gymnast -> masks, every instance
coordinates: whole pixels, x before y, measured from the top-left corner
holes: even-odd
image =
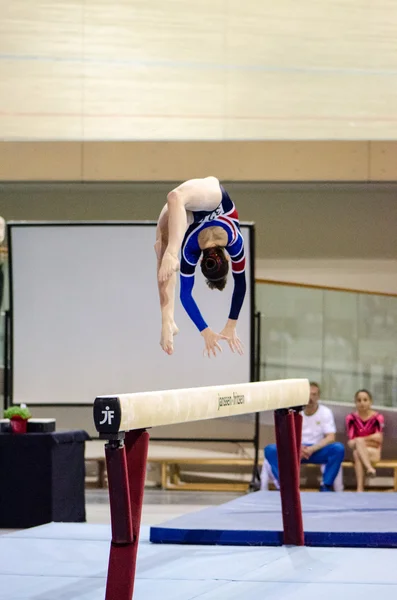
[[[182,305],[204,339],[205,347],[204,354],[209,357],[222,350],[219,341],[226,340],[232,352],[243,353],[243,345],[237,334],[236,325],[243,303],[246,290],[244,241],[240,230],[238,214],[234,204],[217,178],[211,176],[205,178],[188,180],[167,194],[167,203],[162,210],[157,225],[155,249],[157,257],[157,273],[162,320],[162,327],[160,345],[167,354],[173,354],[173,337],[179,332],[174,320],[174,301],[176,281],[176,272],[180,270],[180,297]],[[223,290],[226,286],[229,263],[231,261],[234,286],[230,309],[226,325],[220,333],[213,331],[204,319],[192,295],[195,271],[201,256],[200,266],[209,288]],[[181,261],[177,257],[180,251]]]
[[[364,492],[365,474],[370,477],[375,477],[376,473],[374,465],[380,461],[383,441],[383,433],[385,422],[383,415],[372,409],[372,395],[367,389],[360,389],[356,393],[354,398],[357,410],[347,415],[346,420],[346,427],[348,438],[348,445],[353,452],[354,463],[356,475],[357,487],[357,492]]]

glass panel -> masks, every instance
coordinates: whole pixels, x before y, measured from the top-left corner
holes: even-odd
[[[375,295],[361,294],[358,299],[359,313],[358,364],[359,362],[360,379],[359,386],[367,388],[373,393],[375,402],[386,406],[397,406],[397,298]]]
[[[319,383],[322,389],[322,397],[326,400],[351,403],[355,392],[361,388],[368,388],[373,395],[375,404],[382,406],[397,406],[397,297],[294,286],[285,284],[258,283],[256,291],[257,309],[261,314],[261,378],[269,380],[296,377],[306,377]]]
[[[323,320],[322,309],[322,291],[298,287],[273,285],[259,285],[257,289],[258,307],[262,315],[261,332],[261,348],[262,355],[261,378],[267,380],[284,378],[305,377],[312,379],[317,379],[321,376],[322,362],[322,324]]]
[[[322,378],[322,394],[324,398],[342,402],[351,402],[355,392],[359,387],[357,372],[357,348],[358,340],[357,323],[358,319],[357,300],[357,294],[325,290],[323,308],[324,324],[322,344],[324,356]]]

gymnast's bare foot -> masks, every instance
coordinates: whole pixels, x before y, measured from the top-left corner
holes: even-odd
[[[158,275],[159,282],[163,282],[167,280],[171,277],[173,273],[179,270],[180,266],[179,262],[178,257],[166,251],[162,259],[161,264]]]
[[[372,478],[376,476],[376,472],[375,468],[372,467],[367,469],[367,476],[371,477]]]
[[[170,323],[164,323],[162,327],[161,337],[160,344],[163,350],[170,356],[173,352],[173,337],[178,334],[179,330],[174,321]]]

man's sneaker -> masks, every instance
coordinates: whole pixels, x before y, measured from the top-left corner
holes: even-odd
[[[334,491],[332,486],[327,486],[329,485],[322,484],[319,489],[320,492],[332,492]]]

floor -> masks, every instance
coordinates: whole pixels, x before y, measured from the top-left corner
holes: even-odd
[[[174,518],[215,505],[222,504],[240,496],[242,494],[234,493],[191,492],[175,491],[172,492],[154,489],[146,489],[142,517],[142,525],[155,525],[170,519]],[[110,521],[110,515],[108,495],[107,489],[86,489],[86,513],[87,523],[92,524],[108,524]],[[8,530],[0,529],[0,535],[14,531],[15,530]]]
[[[154,489],[146,489],[145,494],[142,518],[142,525],[153,525],[161,523],[166,520],[178,517],[191,512],[195,512],[204,508],[225,503],[242,495],[237,493],[190,492],[182,491],[166,491]],[[86,496],[87,503],[86,507],[88,523],[109,523],[110,516],[107,490],[88,490]]]
[[[380,594],[383,600],[394,600],[397,596],[397,575],[395,569],[395,551],[388,549],[286,547],[240,547],[151,544],[149,540],[149,525],[232,500],[237,494],[170,492],[147,490],[144,507],[134,600],[244,600],[251,595],[268,600],[332,600],[338,595],[369,600]],[[50,524],[22,531],[4,532],[0,540],[0,600],[104,600],[110,535],[107,493],[102,490],[89,490],[87,494],[87,524]]]

